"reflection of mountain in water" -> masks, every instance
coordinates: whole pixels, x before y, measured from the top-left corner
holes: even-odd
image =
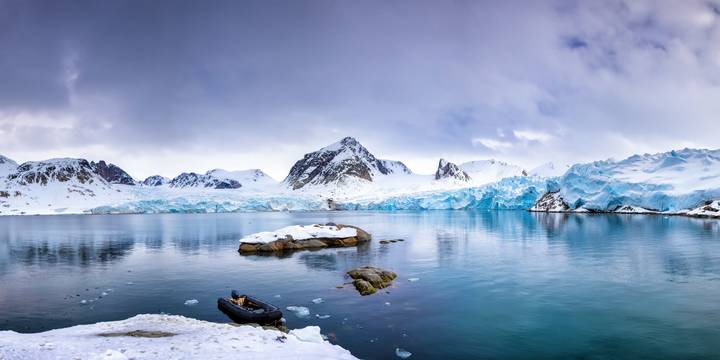
[[[82,241],[78,243],[54,243],[47,241],[30,244],[22,244],[10,246],[6,255],[9,261],[15,261],[21,263],[26,266],[46,266],[50,267],[58,265],[73,265],[85,267],[95,263],[106,263],[115,261],[122,258],[131,252],[134,246],[134,242],[132,238],[122,237],[114,238],[110,236],[101,241]]]

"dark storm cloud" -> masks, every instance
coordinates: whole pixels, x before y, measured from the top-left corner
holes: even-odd
[[[7,139],[0,152],[20,152],[29,147],[53,151],[85,145],[110,147],[118,153],[136,153],[172,149],[179,153],[205,149],[207,156],[230,152],[240,156],[247,149],[294,144],[308,150],[349,134],[378,149],[396,155],[434,156],[448,154],[469,157],[538,157],[538,149],[547,157],[589,158],[615,154],[607,148],[624,151],[660,150],[681,145],[720,146],[706,133],[716,122],[720,56],[717,6],[704,1],[666,4],[648,1],[577,2],[573,1],[379,1],[22,1],[0,0],[0,135]],[[287,164],[301,154],[287,154]]]

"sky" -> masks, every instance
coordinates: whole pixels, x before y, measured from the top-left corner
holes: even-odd
[[[221,1],[154,0],[70,1],[0,0],[0,153],[19,162],[59,157],[78,157],[115,163],[137,178],[219,168],[234,170],[261,168],[279,181],[303,154],[352,135],[378,157],[403,161],[416,173],[433,173],[440,157],[456,162],[495,158],[530,168],[549,161],[564,164],[690,147],[720,149],[720,1],[613,1],[370,1]]]

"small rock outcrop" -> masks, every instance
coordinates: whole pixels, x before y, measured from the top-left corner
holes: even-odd
[[[465,182],[467,182],[471,180],[470,176],[464,171],[459,168],[455,163],[449,162],[444,159],[440,159],[438,164],[438,168],[435,174],[435,180],[449,179],[453,179]]]
[[[565,201],[559,191],[551,191],[544,194],[536,203],[530,210],[534,212],[565,212],[570,210],[570,206]]]
[[[354,226],[329,223],[324,225],[297,226],[281,229],[275,232],[261,233],[248,236],[242,239],[238,250],[241,254],[260,253],[268,253],[288,251],[309,250],[319,249],[331,247],[349,247],[368,242],[372,239],[371,235],[364,230]],[[273,238],[277,238],[277,240],[265,241],[268,237]],[[294,238],[291,232],[296,234]],[[351,229],[354,231],[346,231]]]
[[[353,284],[360,294],[364,296],[376,293],[378,289],[386,288],[391,285],[393,280],[398,277],[396,273],[388,270],[384,270],[376,267],[366,266],[347,271],[347,275],[354,279]]]

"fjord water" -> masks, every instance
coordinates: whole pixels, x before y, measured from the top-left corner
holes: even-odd
[[[412,352],[414,358],[468,359],[473,358],[719,358],[720,350],[720,221],[663,216],[538,214],[521,211],[432,211],[424,212],[349,212],[0,217],[0,330],[34,332],[72,325],[122,319],[141,313],[173,313],[218,322],[229,321],[216,307],[216,298],[235,288],[282,306],[306,306],[312,316],[302,319],[284,310],[290,328],[319,325],[333,342],[347,348],[358,357],[370,359],[394,358],[396,346]],[[237,253],[238,239],[252,232],[270,230],[293,224],[331,222],[358,225],[373,234],[375,240],[367,246],[270,256],[243,256]],[[360,297],[352,287],[335,288],[346,281],[345,271],[361,265],[375,265],[398,272],[396,285],[373,296]],[[406,240],[382,246],[381,239]],[[200,302],[192,307],[183,303],[194,298]],[[324,303],[312,303],[314,298],[324,298]],[[322,320],[315,314],[331,316]]]

